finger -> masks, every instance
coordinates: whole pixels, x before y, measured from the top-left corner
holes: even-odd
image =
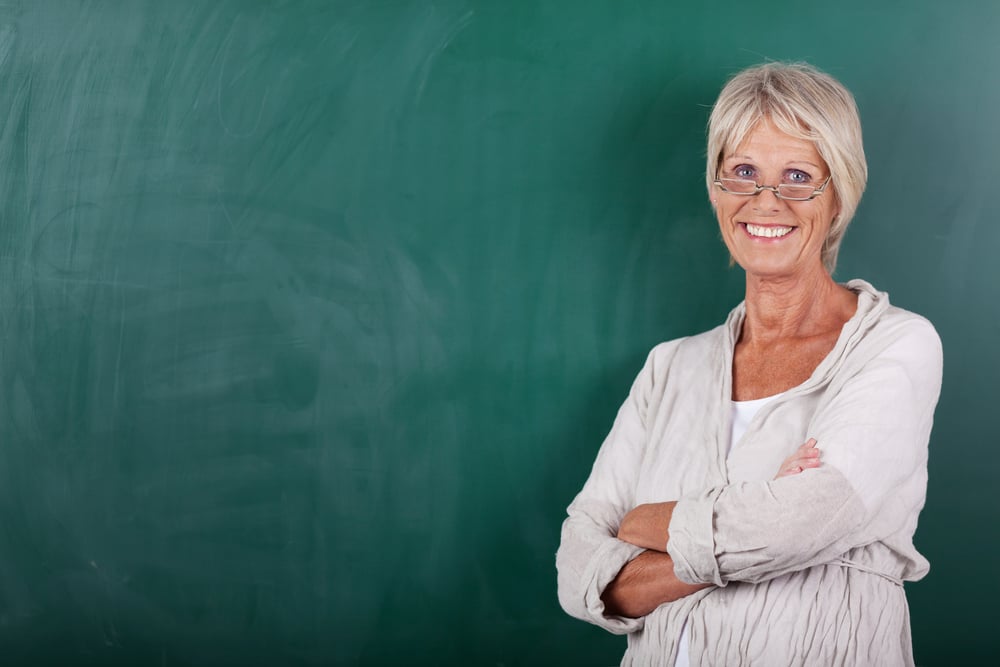
[[[818,455],[792,457],[783,463],[776,477],[777,478],[800,473],[807,469],[812,469],[820,467],[822,463]]]
[[[819,467],[821,464],[820,460],[821,452],[817,447],[817,440],[814,438],[810,438],[798,448],[790,457],[783,461],[775,478],[776,479],[787,476],[801,473],[804,470]]]
[[[809,460],[821,458],[821,450],[814,448],[813,449],[803,450],[798,450],[785,461],[787,463],[798,460]]]
[[[804,466],[815,467],[821,464],[820,455],[817,449],[816,453],[811,453],[800,456],[794,457],[788,461],[788,464],[792,466]]]

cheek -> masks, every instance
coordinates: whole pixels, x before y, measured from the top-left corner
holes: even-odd
[[[714,212],[717,224],[725,236],[730,226],[727,222],[728,218],[728,212],[722,207],[717,207]]]
[[[831,205],[822,213],[821,224],[825,232],[828,232],[839,214],[839,205]]]
[[[714,210],[718,221],[722,224],[732,221],[734,217],[738,214],[742,204],[726,201],[725,201],[715,203]]]
[[[839,217],[841,209],[841,204],[836,191],[833,191],[828,210],[829,218],[832,224]]]

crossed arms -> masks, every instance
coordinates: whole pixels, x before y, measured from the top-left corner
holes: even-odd
[[[681,581],[675,574],[673,560],[667,551],[669,540],[669,527],[676,501],[641,504],[626,514],[617,533],[617,538],[646,550],[625,565],[614,580],[605,589],[602,597],[607,614],[631,618],[644,616],[659,606],[713,585],[709,583],[691,584]],[[801,473],[806,469],[820,467],[820,452],[814,439],[810,439],[783,462],[775,479]]]
[[[820,442],[823,464],[816,468],[806,445],[788,457],[772,481],[720,483],[667,503],[637,504],[634,499],[641,469],[648,465],[648,430],[656,410],[655,378],[640,375],[597,459],[590,478],[569,509],[557,558],[560,602],[568,613],[620,634],[641,629],[644,616],[657,607],[710,586],[724,586],[730,581],[757,583],[795,571],[836,561],[851,549],[881,540],[909,546],[926,485],[926,447],[941,377],[940,341],[929,324],[910,325],[896,339],[858,366],[838,376],[814,414],[804,418],[803,427]]]

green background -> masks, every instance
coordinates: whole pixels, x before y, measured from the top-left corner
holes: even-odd
[[[713,327],[742,297],[742,275],[730,268],[703,190],[704,126],[711,103],[729,74],[765,59],[805,59],[839,77],[857,96],[865,130],[871,182],[842,250],[837,279],[864,277],[937,325],[946,355],[944,387],[931,444],[929,497],[915,541],[933,565],[927,580],[908,585],[918,665],[973,664],[995,650],[994,612],[1000,589],[990,569],[998,546],[997,440],[985,417],[995,408],[1000,367],[996,201],[1000,156],[1000,2],[869,1],[829,3],[487,0],[266,2],[20,0],[0,3],[0,657],[3,664],[616,665],[625,641],[563,615],[556,601],[554,559],[561,520],[648,349],[657,342]]]

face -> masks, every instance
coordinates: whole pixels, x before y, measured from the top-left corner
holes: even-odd
[[[778,198],[773,191],[765,190],[754,196],[741,196],[727,193],[714,186],[712,197],[723,238],[734,260],[750,275],[767,278],[798,277],[811,271],[822,270],[821,250],[839,206],[831,183],[822,194],[810,201],[791,201]],[[761,185],[810,184],[818,188],[831,173],[812,142],[785,134],[766,121],[757,125],[739,146],[724,156],[720,166],[720,177],[752,180]]]

